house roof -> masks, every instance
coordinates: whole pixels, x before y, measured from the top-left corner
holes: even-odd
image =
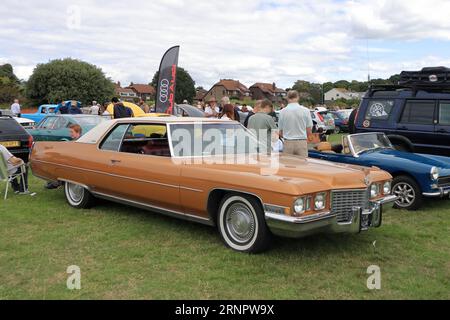
[[[195,100],[202,100],[207,93],[208,91],[204,89],[199,89],[201,90],[196,90],[196,93]]]
[[[212,87],[219,86],[224,86],[227,91],[240,91],[243,93],[248,92],[249,90],[245,85],[241,83],[237,80],[227,79],[223,79],[221,80]]]
[[[336,90],[341,92],[342,93],[346,93],[346,94],[350,93],[350,91],[344,88],[335,88]]]
[[[249,88],[258,88],[264,92],[267,93],[282,93],[286,92],[286,91],[280,88],[277,88],[276,85],[274,89],[274,84],[266,83],[256,83]]]
[[[116,87],[116,92],[119,93],[135,93],[132,89],[128,88],[126,88]]]
[[[127,87],[127,88],[131,89],[140,94],[148,94],[152,95],[155,94],[156,91],[154,87],[150,85],[142,84],[134,84]]]

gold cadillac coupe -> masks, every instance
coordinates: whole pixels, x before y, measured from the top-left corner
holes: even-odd
[[[391,195],[391,174],[376,168],[367,168],[262,152],[254,135],[236,122],[201,118],[168,118],[132,118],[112,120],[102,123],[75,142],[36,142],[32,149],[30,159],[33,174],[45,180],[62,182],[68,204],[76,208],[87,208],[93,205],[96,198],[102,198],[217,227],[225,244],[235,250],[243,252],[259,252],[266,249],[272,235],[297,238],[321,232],[339,232],[356,233],[381,226],[383,209],[395,201],[396,197]]]

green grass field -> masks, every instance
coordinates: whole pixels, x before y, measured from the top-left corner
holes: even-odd
[[[5,201],[0,200],[0,299],[450,299],[450,204],[450,200],[428,201],[424,210],[412,213],[392,210],[385,214],[384,224],[381,228],[357,235],[321,235],[299,240],[276,238],[269,252],[258,255],[251,255],[236,253],[224,247],[215,229],[108,202],[100,202],[94,209],[77,211],[66,204],[62,190],[45,191],[42,180],[31,178],[31,190],[38,193],[35,197],[12,195]],[[69,291],[66,286],[66,268],[72,264],[81,267],[81,290]],[[369,291],[366,286],[367,277],[366,270],[371,264],[381,267],[382,290]]]

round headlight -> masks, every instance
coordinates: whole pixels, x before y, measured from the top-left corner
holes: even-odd
[[[439,169],[437,167],[433,167],[431,170],[430,175],[431,175],[431,179],[434,180],[438,180],[439,178]]]
[[[383,193],[386,195],[391,193],[391,182],[389,181],[387,182],[385,182],[383,186]]]
[[[371,198],[374,198],[378,196],[379,195],[379,191],[378,184],[372,184],[370,188],[370,192]]]
[[[321,193],[322,194],[317,194],[315,198],[314,204],[315,206],[315,210],[323,210],[325,208],[326,196],[325,194]]]
[[[305,212],[305,200],[304,198],[300,198],[296,200],[294,204],[294,209],[295,213],[300,214]]]

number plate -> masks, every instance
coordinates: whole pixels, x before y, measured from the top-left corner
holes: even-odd
[[[21,144],[20,141],[0,141],[0,144],[4,146],[5,147],[9,148],[14,147],[20,147]]]

